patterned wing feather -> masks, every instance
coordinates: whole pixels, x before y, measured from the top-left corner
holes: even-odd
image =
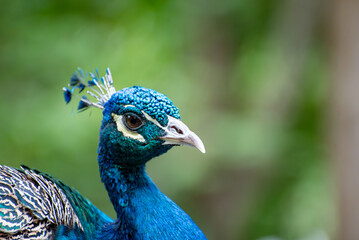
[[[61,188],[45,175],[41,174],[35,170],[31,170],[25,167],[18,169],[0,165],[0,239],[47,239],[54,234],[58,226],[63,225],[72,228],[80,228],[83,232],[83,227],[74,209]]]
[[[96,235],[97,231],[105,225],[114,221],[114,220],[109,217],[104,213],[97,208],[87,199],[81,196],[81,194],[76,190],[70,187],[59,180],[54,178],[46,173],[36,172],[50,181],[55,183],[57,187],[61,189],[66,196],[82,225],[83,233],[84,239],[92,239],[94,235]],[[76,231],[77,235],[79,229],[78,227]]]

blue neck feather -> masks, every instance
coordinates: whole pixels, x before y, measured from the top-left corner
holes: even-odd
[[[100,138],[98,153],[98,158],[101,178],[104,183],[117,214],[117,220],[103,227],[99,232],[98,239],[207,239],[204,235],[188,215],[158,189],[145,172],[145,163],[141,163],[136,166],[132,166],[122,167],[116,164],[120,161],[121,155],[114,155],[113,149],[107,148],[108,144],[107,140],[102,139],[103,143]]]

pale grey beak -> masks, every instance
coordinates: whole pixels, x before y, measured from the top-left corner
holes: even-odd
[[[159,137],[159,138],[165,141],[163,144],[178,145],[185,145],[190,146],[196,148],[202,152],[203,153],[205,153],[205,148],[203,143],[200,138],[187,127],[183,122],[175,118],[169,116],[169,120],[167,126],[163,128],[166,132],[165,136]]]

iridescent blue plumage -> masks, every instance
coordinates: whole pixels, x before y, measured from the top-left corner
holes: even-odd
[[[78,111],[81,112],[87,109],[88,107],[89,109],[90,104],[88,102],[88,98],[84,95],[79,102],[79,104],[77,108]],[[83,89],[79,92],[80,93]]]
[[[64,93],[64,96],[66,104],[67,104],[71,101],[72,93],[68,88],[64,87],[63,89]]]
[[[168,118],[167,116],[171,116],[175,118],[180,119],[179,111],[177,107],[175,107],[171,100],[167,98],[164,94],[159,93],[154,90],[142,87],[136,86],[132,86],[134,87],[125,88],[119,91],[112,95],[111,99],[106,103],[105,107],[105,111],[120,112],[123,105],[133,105],[138,109],[144,111],[164,126],[167,124]],[[104,114],[104,119],[108,115]]]
[[[98,158],[101,179],[105,186],[111,201],[117,214],[116,220],[112,220],[94,206],[76,191],[55,178],[40,172],[26,168],[18,170],[0,166],[0,205],[5,204],[8,208],[0,210],[0,237],[14,237],[30,238],[29,232],[32,236],[53,236],[57,239],[141,239],[145,240],[150,239],[206,239],[204,234],[184,211],[158,189],[145,172],[145,165],[151,159],[164,153],[176,145],[187,145],[195,147],[205,153],[203,144],[196,134],[190,131],[186,125],[181,122],[178,108],[165,95],[150,89],[136,86],[115,91],[110,70],[107,69],[105,77],[99,77],[98,71],[88,74],[80,69],[71,77],[69,87],[73,89],[64,88],[64,96],[67,104],[73,96],[87,89],[88,99],[85,94],[80,100],[78,110],[82,111],[92,107],[103,109],[103,117],[99,135]],[[6,216],[9,207],[13,213],[21,213],[26,206],[30,212],[18,221],[11,221]],[[13,179],[17,179],[15,183],[7,181],[8,174]],[[42,198],[46,204],[41,204]],[[8,201],[9,196],[13,201]]]

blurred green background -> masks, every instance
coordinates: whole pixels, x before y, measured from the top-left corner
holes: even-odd
[[[123,1],[15,0],[1,2],[0,17],[0,154],[1,164],[17,167],[22,164],[47,172],[74,187],[101,209],[114,218],[115,214],[99,177],[96,155],[101,112],[95,108],[77,115],[75,104],[64,105],[62,89],[78,66],[90,72],[98,67],[102,76],[110,66],[116,89],[137,85],[154,89],[167,95],[180,110],[183,121],[202,138],[207,150],[205,155],[191,148],[178,147],[149,163],[147,167],[149,174],[159,188],[191,215],[194,220],[210,239],[327,239],[335,235],[337,227],[333,175],[326,153],[326,114],[328,66],[328,46],[325,27],[327,17],[320,0],[261,0],[187,1],[179,0]]]

